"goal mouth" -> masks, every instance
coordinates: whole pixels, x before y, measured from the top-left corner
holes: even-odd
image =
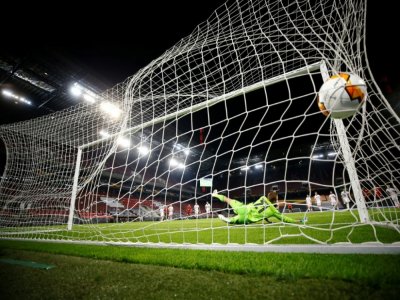
[[[285,4],[274,0],[232,3],[220,7],[189,36],[122,83],[96,96],[97,102],[77,106],[45,117],[0,127],[0,137],[5,144],[7,163],[0,183],[0,238],[52,240],[143,245],[188,245],[212,247],[218,245],[268,246],[289,245],[333,245],[375,243],[381,245],[396,245],[400,241],[398,192],[400,174],[399,119],[377,88],[368,66],[365,50],[364,22],[367,4],[351,0],[344,2],[337,0],[317,5],[307,0],[300,0]],[[344,119],[337,119],[318,103],[319,92],[324,82],[333,75],[346,72],[357,74],[366,83],[368,95],[361,108]],[[270,204],[264,199],[272,190],[277,193],[277,200]],[[350,203],[343,200],[342,191],[346,192]],[[305,201],[307,195],[312,195],[310,206]],[[394,191],[383,188],[388,183]]]

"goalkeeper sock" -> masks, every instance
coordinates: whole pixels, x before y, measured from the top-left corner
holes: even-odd
[[[224,195],[214,194],[213,193],[213,197],[217,198],[218,199],[223,202],[224,202],[225,196]]]

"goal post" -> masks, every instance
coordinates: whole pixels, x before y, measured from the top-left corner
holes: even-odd
[[[72,190],[71,201],[69,209],[67,228],[68,230],[72,230],[74,216],[76,200],[77,195],[78,191],[78,185],[79,173],[81,161],[82,153],[82,149],[78,147],[77,154],[76,163],[74,176]]]
[[[345,127],[342,119],[333,119],[334,124],[338,133],[338,137],[341,150],[343,154],[345,166],[349,175],[351,186],[353,190],[355,200],[357,205],[357,209],[359,214],[360,222],[365,223],[370,221],[369,215],[365,204],[365,200],[363,195],[354,160],[351,151],[347,137]],[[330,78],[329,72],[325,62],[321,62],[320,68],[321,74],[324,82]]]
[[[360,186],[360,181],[357,174],[357,168],[356,170],[354,159],[351,152],[346,135],[346,131],[342,120],[339,119],[335,119],[334,122],[337,131],[342,153],[343,153],[344,161],[350,180],[354,195],[354,198],[356,202],[360,220],[360,222],[365,223],[370,221],[369,215],[365,204],[365,200]]]
[[[252,84],[252,85],[243,87],[239,89],[223,95],[215,97],[213,97],[195,105],[161,117],[156,118],[152,120],[124,130],[111,135],[108,135],[98,140],[79,146],[77,155],[72,192],[71,202],[68,221],[68,230],[72,230],[75,203],[78,191],[78,183],[80,166],[81,162],[82,150],[91,147],[108,140],[112,140],[127,134],[135,133],[145,128],[156,124],[165,122],[172,119],[176,119],[185,115],[192,114],[205,108],[210,107],[220,102],[229,100],[244,94],[252,92],[265,87],[273,85],[286,80],[303,76],[309,76],[314,72],[320,70],[322,62],[316,62],[316,63],[306,66],[300,68],[263,81]]]

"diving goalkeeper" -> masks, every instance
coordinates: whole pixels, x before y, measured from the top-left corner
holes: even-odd
[[[217,215],[221,220],[226,222],[230,224],[245,224],[258,222],[265,219],[268,223],[270,217],[274,217],[286,223],[297,223],[295,222],[305,223],[307,219],[303,219],[298,221],[286,216],[281,214],[278,210],[271,202],[276,200],[277,196],[276,192],[270,192],[267,197],[263,196],[259,198],[256,202],[247,204],[247,205],[241,202],[227,197],[223,195],[218,194],[218,190],[213,190],[212,196],[218,199],[223,202],[225,202],[232,207],[233,210],[237,215],[228,219],[221,214]]]

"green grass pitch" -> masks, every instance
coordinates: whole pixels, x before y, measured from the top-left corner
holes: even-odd
[[[36,237],[36,241],[18,241],[0,240],[0,257],[7,261],[21,260],[53,265],[51,270],[40,270],[18,265],[0,263],[0,293],[7,299],[100,299],[221,299],[396,299],[400,291],[400,278],[397,273],[400,266],[400,255],[288,253],[282,253],[170,249],[138,247],[126,247],[108,244],[98,245],[51,243],[39,239],[64,239],[101,241],[173,243],[253,243],[260,244],[325,243],[350,242],[354,243],[373,242],[393,243],[399,241],[398,227],[356,223],[357,212],[340,211],[336,212],[314,212],[307,214],[308,222],[306,226],[280,223],[265,224],[259,223],[246,226],[228,226],[217,218],[176,220],[160,222],[142,222],[74,225],[73,231],[67,232],[64,226],[1,228],[1,233],[11,238],[31,238]],[[390,209],[386,210],[370,210],[371,220],[398,219],[399,210]],[[297,219],[304,217],[304,212],[290,215]]]
[[[228,225],[217,218],[201,219],[183,219],[168,221],[155,221],[95,224],[75,224],[72,231],[66,230],[66,225],[56,225],[43,227],[9,228],[0,229],[0,235],[7,230],[7,238],[29,238],[55,240],[73,240],[107,242],[146,243],[152,243],[227,244],[309,244],[324,243],[328,244],[341,243],[363,243],[367,242],[394,243],[400,241],[400,235],[398,223],[400,215],[400,210],[391,208],[384,209],[370,209],[369,212],[372,223],[358,223],[358,211],[331,211],[304,213],[297,213],[287,214],[294,219],[299,220],[306,216],[309,221],[304,225],[298,223],[294,224],[278,222],[272,219],[273,223],[261,222],[255,224],[241,225]],[[392,220],[392,225],[388,224],[385,220]]]

